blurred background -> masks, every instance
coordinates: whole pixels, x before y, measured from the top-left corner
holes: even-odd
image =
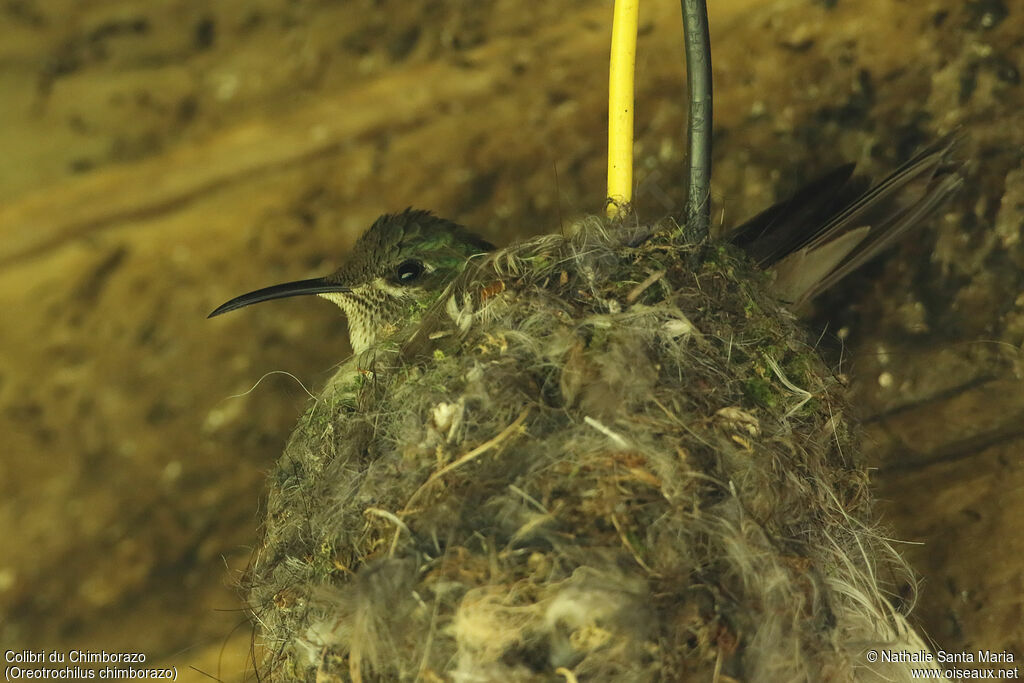
[[[252,288],[329,273],[377,215],[411,206],[435,210],[503,244],[601,210],[604,195],[606,86],[611,4],[608,0],[553,0],[543,3],[373,0],[0,0],[0,539],[0,649],[138,651],[150,662],[177,666],[182,680],[243,679],[252,635],[236,586],[258,540],[264,477],[313,391],[350,352],[338,309],[313,297],[273,302],[208,321],[213,307]],[[831,362],[850,383],[884,520],[923,579],[915,617],[939,649],[1009,651],[1024,658],[1024,387],[1021,358],[1024,335],[1024,9],[1007,0],[715,0],[710,6],[716,97],[712,222],[720,228],[734,225],[828,168],[850,160],[877,178],[939,135],[959,130],[968,186],[932,224],[818,302],[807,323]],[[638,70],[636,198],[640,217],[654,219],[681,208],[686,120],[681,18],[676,0],[642,2]]]

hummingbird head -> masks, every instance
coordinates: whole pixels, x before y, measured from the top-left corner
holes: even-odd
[[[211,317],[252,304],[273,299],[301,295],[316,294],[337,304],[347,315],[351,345],[357,353],[394,331],[406,316],[411,304],[423,302],[436,295],[462,271],[471,256],[492,250],[493,245],[456,224],[421,210],[406,209],[403,213],[383,215],[358,239],[348,260],[335,272],[325,277],[286,283],[248,293],[226,302],[211,313]]]

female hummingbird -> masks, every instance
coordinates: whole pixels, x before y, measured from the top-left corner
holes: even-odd
[[[346,313],[351,346],[357,354],[393,331],[406,315],[410,305],[423,301],[438,293],[462,271],[471,256],[493,250],[492,244],[452,222],[435,216],[429,212],[410,208],[401,213],[383,215],[358,239],[347,262],[330,275],[271,286],[236,297],[215,309],[208,318],[252,304],[284,297],[316,294],[337,304]]]
[[[797,306],[830,287],[930,216],[964,181],[957,170],[950,172],[944,168],[951,144],[948,140],[923,151],[866,192],[863,184],[852,178],[853,164],[843,166],[810,183],[791,197],[771,207],[729,232],[725,238],[745,250],[758,265],[775,272],[774,288],[778,297]],[[358,353],[395,330],[406,316],[410,306],[437,296],[466,266],[470,257],[493,250],[495,246],[455,223],[420,210],[407,209],[401,213],[381,216],[358,240],[348,261],[329,276],[275,285],[236,297],[211,312],[211,317],[255,303],[283,297],[316,294],[336,303],[346,313],[352,349]]]

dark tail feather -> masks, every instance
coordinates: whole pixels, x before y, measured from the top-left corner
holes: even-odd
[[[760,267],[768,267],[805,244],[815,234],[808,226],[824,225],[844,207],[850,203],[867,188],[862,179],[853,180],[852,175],[855,165],[851,163],[839,167],[810,182],[791,196],[771,206],[731,231],[728,236],[729,241],[743,249]]]
[[[954,140],[947,139],[917,155],[880,183],[857,196],[850,196],[856,188],[850,180],[852,165],[844,166],[816,180],[790,198],[764,211],[731,232],[728,239],[746,250],[757,263],[776,272],[775,290],[780,297],[797,305],[816,296],[868,261],[934,213],[964,183],[958,168],[945,169]]]

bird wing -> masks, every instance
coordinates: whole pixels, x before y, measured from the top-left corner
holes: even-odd
[[[955,140],[948,138],[922,151],[876,185],[852,197],[850,191],[857,183],[851,180],[852,166],[846,165],[817,179],[791,197],[769,208],[730,232],[727,238],[745,250],[761,266],[776,272],[776,290],[780,297],[797,305],[819,294],[888,247],[909,230],[920,224],[948,199],[964,182],[959,169],[944,169]]]

